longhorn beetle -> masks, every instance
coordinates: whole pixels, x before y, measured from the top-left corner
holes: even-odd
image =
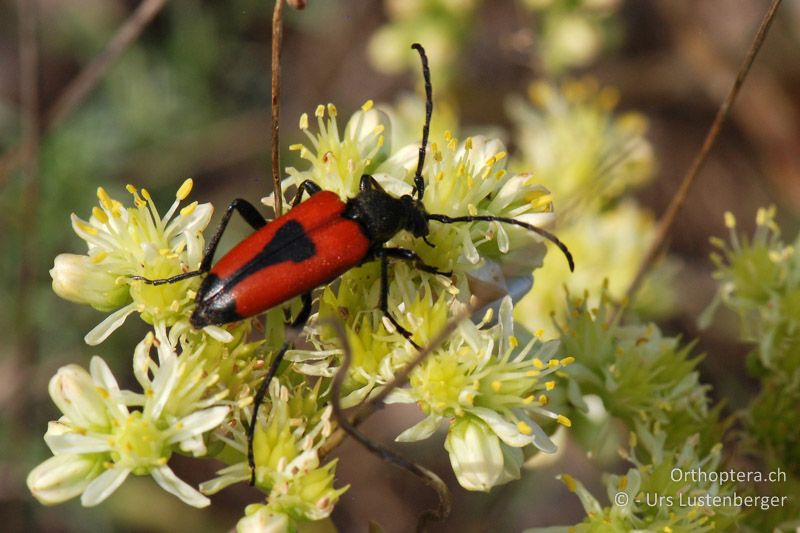
[[[422,271],[447,276],[452,275],[425,264],[413,250],[384,245],[404,229],[432,246],[427,240],[430,221],[447,224],[461,222],[499,222],[518,226],[540,235],[554,243],[566,257],[571,271],[575,264],[567,247],[553,234],[536,226],[510,218],[476,215],[454,217],[428,213],[423,204],[425,182],[422,176],[433,106],[429,64],[423,47],[416,43],[411,46],[420,54],[426,93],[426,111],[412,193],[398,198],[386,192],[370,174],[361,175],[359,194],[343,202],[336,194],[308,180],[301,182],[287,213],[268,223],[252,204],[242,199],[235,199],[228,207],[206,248],[199,269],[168,278],[152,280],[137,275],[130,278],[154,285],[170,283],[205,274],[196,296],[196,307],[189,321],[196,328],[233,322],[254,316],[298,296],[302,298],[302,309],[290,326],[296,330],[302,328],[310,315],[313,289],[332,281],[348,270],[371,260],[380,260],[380,309],[395,328],[415,347],[419,348],[411,339],[412,334],[393,317],[388,308],[389,277],[388,259],[412,260]],[[256,230],[211,266],[220,239],[234,211]],[[254,407],[248,432],[248,458],[251,469],[251,485],[256,478],[252,446],[258,408],[289,345],[287,340],[275,358],[254,399]],[[304,192],[310,198],[301,203]]]

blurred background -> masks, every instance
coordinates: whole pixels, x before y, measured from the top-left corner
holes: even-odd
[[[256,200],[271,192],[269,114],[271,2],[260,0],[141,0],[0,0],[0,450],[0,523],[4,531],[176,531],[218,531],[233,528],[244,506],[260,496],[246,487],[227,488],[206,511],[190,508],[162,492],[149,477],[130,480],[98,509],[83,509],[75,502],[45,509],[30,496],[24,480],[31,468],[50,455],[41,437],[57,411],[47,395],[47,382],[59,366],[74,363],[86,366],[92,354],[103,354],[117,376],[129,375],[132,349],[145,330],[132,319],[100,347],[88,348],[81,339],[105,315],[58,299],[50,287],[49,269],[58,252],[82,253],[84,245],[69,228],[70,212],[88,218],[98,185],[123,198],[126,182],[147,188],[165,209],[184,178],[195,179],[194,199],[214,202],[218,211],[236,196]],[[656,219],[665,209],[697,150],[769,4],[750,0],[491,0],[311,0],[303,12],[285,8],[281,132],[282,166],[303,166],[288,145],[305,140],[297,126],[300,114],[332,101],[345,118],[368,99],[393,106],[397,138],[413,143],[423,118],[418,60],[408,45],[420,41],[430,54],[436,107],[433,130],[452,129],[461,136],[489,131],[508,144],[513,168],[540,173],[567,218],[558,222],[565,232],[579,231],[582,213],[601,196],[600,214],[635,204],[636,217],[615,222],[618,246],[633,248],[622,266],[602,241],[590,240],[585,249],[555,229],[575,252],[604,256],[597,265],[589,261],[582,274],[589,285],[634,269]],[[709,235],[726,236],[722,213],[732,210],[744,231],[751,231],[757,207],[774,204],[787,241],[797,235],[800,204],[800,0],[786,0],[727,123],[671,235],[670,257],[660,265],[642,309],[669,333],[700,339],[695,352],[707,354],[700,372],[729,414],[746,403],[754,391],[743,360],[750,347],[737,342],[735,317],[722,313],[708,329],[699,331],[696,318],[714,297]],[[453,488],[454,513],[440,531],[515,531],[526,528],[579,522],[584,510],[554,476],[567,471],[597,491],[599,467],[566,441],[556,462],[527,471],[521,480],[486,494],[467,493],[456,484],[439,438],[415,445],[394,445],[444,477]],[[338,449],[340,484],[352,483],[331,518],[340,531],[365,530],[370,519],[393,531],[407,531],[433,496],[414,479],[347,443]],[[601,144],[616,134],[637,139],[636,150],[601,153],[588,170],[569,166],[582,157],[576,145],[550,150],[542,134],[579,124],[582,106],[619,122],[600,121],[578,137],[597,136]],[[388,443],[415,413],[393,408],[375,416],[363,427],[375,438]],[[82,71],[102,58],[110,40],[119,53],[78,98],[70,99]],[[192,484],[209,479],[219,464],[175,459],[175,469]],[[537,291],[563,291],[543,273],[531,297],[536,306]],[[222,244],[224,249],[248,231],[237,223]],[[614,190],[593,186],[611,175],[621,175]],[[132,29],[127,42],[111,41],[122,26]],[[631,272],[618,279],[623,291]]]

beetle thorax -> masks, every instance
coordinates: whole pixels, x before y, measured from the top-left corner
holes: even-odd
[[[402,230],[408,231],[416,237],[422,237],[428,234],[428,224],[424,206],[417,200],[408,195],[397,198],[384,191],[375,189],[362,191],[354,198],[348,200],[343,216],[355,220],[361,224],[373,244],[382,244],[389,240]]]

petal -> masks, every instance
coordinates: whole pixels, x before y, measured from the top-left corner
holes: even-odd
[[[468,412],[478,417],[485,422],[490,428],[502,441],[511,446],[518,447],[523,447],[533,442],[533,437],[525,434],[521,433],[516,424],[512,423],[495,411],[481,407],[473,407],[468,410]]]
[[[115,311],[89,332],[84,339],[88,345],[93,346],[100,344],[112,333],[122,325],[128,316],[136,310],[136,303],[131,303]]]
[[[267,506],[262,506],[259,510],[241,519],[237,524],[236,529],[237,533],[284,533],[288,531],[292,531],[292,523],[287,515],[280,513],[274,513]]]
[[[84,428],[105,429],[110,426],[110,420],[106,408],[105,402],[91,376],[84,369],[77,365],[68,365],[59,369],[50,381],[48,391],[53,401],[72,424]]]
[[[155,419],[160,417],[164,408],[171,396],[179,377],[179,363],[177,357],[164,357],[154,377],[152,384],[153,395],[146,401],[144,412],[145,416]]]
[[[125,407],[122,393],[117,382],[108,366],[102,358],[98,356],[93,356],[90,363],[90,372],[94,381],[101,389],[108,393],[108,398],[106,402],[106,409],[119,421],[125,420],[129,414],[129,410]]]
[[[45,505],[57,504],[80,495],[86,488],[97,474],[103,459],[97,456],[73,454],[62,454],[50,458],[33,469],[27,477],[27,485],[34,497],[41,503]]]
[[[488,491],[494,486],[503,473],[504,463],[504,458],[499,440],[496,435],[482,423],[472,418],[466,418],[457,422],[451,427],[445,442],[445,448],[448,452],[454,472],[461,486],[468,490],[479,491]]]
[[[131,471],[126,468],[114,467],[105,471],[92,481],[83,493],[81,497],[81,504],[85,507],[89,507],[96,506],[110,496],[125,480]]]
[[[167,443],[173,443],[182,441],[202,434],[217,427],[223,423],[230,410],[228,406],[218,406],[193,413],[183,418],[175,425],[176,431],[167,439]]]
[[[168,492],[178,497],[185,503],[197,508],[201,508],[210,505],[210,500],[195,489],[177,477],[174,473],[168,466],[165,465],[158,468],[153,469],[149,472],[158,485]]]
[[[413,426],[407,429],[395,438],[395,442],[413,442],[426,439],[433,435],[440,425],[444,417],[433,415],[429,415],[421,421]]]
[[[49,447],[54,454],[76,454],[99,453],[108,452],[112,450],[112,446],[109,444],[108,437],[91,434],[82,434],[71,432],[60,434],[52,434],[48,432],[44,438]]]
[[[234,337],[231,333],[221,327],[211,325],[213,326],[204,326],[203,331],[215,340],[222,343],[228,343],[232,341]]]
[[[217,472],[218,476],[208,481],[201,483],[199,489],[205,494],[209,495],[214,494],[232,484],[248,480],[250,476],[250,471],[249,467],[244,461],[227,467]]]

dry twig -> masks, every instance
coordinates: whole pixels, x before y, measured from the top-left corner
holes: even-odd
[[[769,28],[782,0],[773,0],[762,20],[756,35],[739,70],[737,76],[726,97],[720,106],[713,122],[699,151],[683,179],[669,206],[659,222],[656,232],[656,237],[641,264],[634,279],[629,288],[626,295],[626,301],[631,302],[641,286],[644,277],[651,269],[666,246],[667,239],[687,198],[689,192],[705,162],[715,142],[744,81],[747,76],[755,58],[762,46]]]

